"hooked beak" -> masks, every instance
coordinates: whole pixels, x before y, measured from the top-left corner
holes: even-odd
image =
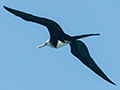
[[[38,46],[37,45],[37,49],[42,47],[46,46],[46,42],[45,44]]]

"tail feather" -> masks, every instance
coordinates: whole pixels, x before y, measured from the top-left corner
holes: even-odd
[[[101,34],[98,33],[96,34],[88,34],[76,36],[71,37],[74,39],[76,39],[83,38],[91,36],[96,36]]]

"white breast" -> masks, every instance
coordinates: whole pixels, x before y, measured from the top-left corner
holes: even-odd
[[[68,44],[70,42],[66,40],[64,43],[59,40],[58,41],[56,48],[58,48],[62,47]],[[52,46],[49,40],[46,41],[47,44],[46,45],[51,47],[54,48],[55,48],[53,45]]]
[[[64,43],[58,40],[57,47],[55,48],[59,48],[64,46],[68,44],[69,42],[68,41],[64,42]]]

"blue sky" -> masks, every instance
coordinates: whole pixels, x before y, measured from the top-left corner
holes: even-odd
[[[120,26],[120,1],[118,0],[58,0],[60,1],[51,0],[2,0],[0,4],[1,8],[0,9],[1,14],[0,17],[0,46],[1,44],[0,51],[0,90],[120,90],[120,69]],[[60,24],[64,32],[72,36],[75,35],[79,35],[87,33],[99,33],[102,35],[95,37],[91,37],[83,39],[82,40],[87,46],[90,52],[90,53],[94,60],[111,80],[119,86],[114,86],[102,79],[94,73],[84,65],[75,57],[70,53],[70,46],[68,45],[58,49],[54,49],[46,46],[46,47],[40,49],[36,49],[37,46],[44,43],[45,41],[49,39],[49,34],[47,30],[44,26],[39,25],[35,23],[27,22],[21,19],[6,11],[2,6],[5,5],[12,8],[30,13],[34,15],[45,17],[53,20]]]

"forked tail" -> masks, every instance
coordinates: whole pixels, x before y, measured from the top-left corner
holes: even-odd
[[[88,34],[76,36],[71,37],[76,40],[76,39],[83,38],[91,36],[101,35],[98,33],[96,34]]]

